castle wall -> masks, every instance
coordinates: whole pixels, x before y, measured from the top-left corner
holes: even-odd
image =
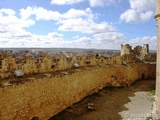
[[[133,51],[133,55],[134,53],[136,57],[137,58],[141,60],[147,60],[147,56],[149,55],[149,48],[148,44],[144,44],[143,46],[136,46]]]
[[[142,61],[147,61],[148,60],[149,50],[149,45],[147,44],[142,45],[144,46],[137,46],[132,50],[131,46],[128,44],[124,45],[121,45],[121,56],[133,54],[134,55],[134,59],[138,59],[137,58]]]
[[[121,65],[122,63],[122,57],[118,55],[113,55],[109,58],[111,59],[107,62],[110,64],[114,64],[112,65],[117,64]]]
[[[96,65],[113,64],[114,64],[115,59],[119,59],[117,61],[118,61],[122,58],[119,56],[114,57],[114,60],[113,59],[107,60],[106,60],[104,56],[95,57],[97,56],[90,54],[79,56],[78,57],[75,53],[73,56],[69,57],[65,56],[67,55],[61,54],[57,55],[57,58],[54,58],[49,55],[45,54],[41,54],[36,60],[31,56],[23,56],[19,59],[18,60],[12,55],[6,55],[4,54],[0,57],[2,58],[0,61],[0,78],[3,79],[9,77],[10,75],[14,76],[13,75],[14,70],[19,69],[23,70],[25,75],[29,74],[44,73],[56,71],[68,69],[72,68],[75,63],[78,63],[80,67],[84,66],[88,66],[92,65],[92,66]],[[122,62],[118,62],[119,64]]]
[[[130,45],[128,44],[124,45],[121,45],[121,56],[119,55],[113,55],[108,59],[107,59],[102,55],[89,54],[85,55],[78,56],[75,54],[71,55],[73,56],[69,56],[67,55],[62,53],[55,56],[50,55],[46,54],[40,54],[38,58],[34,58],[33,56],[26,56],[24,55],[20,57],[17,59],[14,55],[0,54],[0,79],[8,78],[9,77],[13,77],[13,73],[16,69],[20,69],[23,70],[25,75],[34,74],[46,73],[56,71],[68,69],[72,68],[75,63],[77,63],[80,67],[85,66],[103,65],[108,64],[114,65],[126,63],[141,62],[142,60],[146,60],[149,52],[149,47],[146,43],[142,48],[141,46],[137,46],[132,50]]]
[[[109,66],[97,67],[99,66],[85,68],[76,70],[70,74],[66,75],[59,74],[49,77],[40,77],[35,80],[30,80],[22,84],[21,84],[0,88],[0,120],[30,120],[32,117],[37,116],[42,120],[47,120],[47,119],[82,99],[86,96],[106,86],[127,86],[134,82],[135,80],[143,78],[143,79],[148,78],[155,78],[155,64],[131,64],[133,65],[125,66],[120,65],[116,66]]]
[[[39,72],[38,71],[37,66],[35,62],[34,58],[33,58],[30,56],[22,56],[22,59],[21,64],[20,64],[18,69],[19,69],[23,70],[25,74],[31,74]],[[14,64],[14,63],[13,62],[13,64]],[[11,72],[12,72],[12,71],[11,70]]]
[[[126,54],[131,54],[132,52],[132,47],[128,44],[124,45],[121,45],[121,56],[125,55]]]

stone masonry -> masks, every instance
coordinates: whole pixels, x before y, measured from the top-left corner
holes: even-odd
[[[131,55],[131,54],[140,60],[143,60],[141,61],[146,60],[147,60],[147,56],[149,55],[149,45],[147,44],[142,45],[144,46],[138,46],[134,47],[134,49],[131,48],[133,47],[128,44],[124,45],[121,45],[121,56],[126,55]]]
[[[160,116],[160,0],[156,0],[156,13],[155,18],[157,21],[158,34],[157,41],[157,62],[156,77],[156,111]]]

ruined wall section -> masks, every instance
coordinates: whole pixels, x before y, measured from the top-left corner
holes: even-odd
[[[13,74],[14,70],[19,69],[23,70],[25,75],[31,74],[44,73],[62,70],[73,68],[73,67],[75,63],[79,64],[80,67],[86,66],[103,65],[113,65],[117,64],[120,65],[124,63],[129,63],[140,62],[140,60],[143,60],[148,54],[148,45],[144,45],[143,47],[139,46],[137,46],[134,50],[134,54],[129,44],[125,44],[127,45],[122,45],[121,53],[121,57],[120,55],[113,55],[108,59],[106,59],[103,55],[93,54],[88,54],[78,55],[74,54],[71,56],[67,56],[64,54],[58,54],[54,56],[47,54],[40,54],[38,58],[35,59],[33,56],[28,56],[24,55],[18,58],[17,58],[12,54],[0,54],[0,78],[2,79],[11,76],[13,77]]]
[[[14,56],[15,55],[11,55],[1,54],[0,57],[0,78],[5,78],[10,76],[11,75],[11,71],[13,71],[17,69],[18,68],[18,64],[16,64],[16,60]]]
[[[121,45],[121,56],[125,55],[126,54],[131,54],[132,52],[132,46],[131,46],[128,44],[124,45]]]
[[[147,57],[149,54],[149,48],[148,44],[144,44],[143,46],[136,46],[133,51],[133,53],[136,57],[137,58],[141,60],[147,60],[148,58]]]
[[[41,120],[47,120],[47,119],[68,107],[84,98],[86,96],[106,86],[127,86],[134,82],[135,80],[140,79],[151,78],[155,78],[155,64],[133,64],[128,66],[115,66],[93,67],[93,68],[76,71],[72,74],[65,75],[61,76],[57,75],[49,78],[47,77],[39,78],[35,80],[30,80],[22,84],[15,85],[7,87],[0,88],[0,117],[1,120],[29,120],[36,115]]]
[[[18,69],[19,69],[23,70],[25,74],[33,74],[38,72],[37,66],[33,57],[29,56],[22,56],[22,59],[20,64],[19,65]]]
[[[130,55],[134,56],[133,60],[139,61],[137,59],[141,60],[142,61],[147,61],[148,60],[149,50],[149,45],[147,44],[142,45],[144,46],[138,46],[134,47],[133,51],[131,47],[129,44],[125,44],[127,45],[121,45],[121,56],[123,56],[127,57],[127,55],[131,56]]]
[[[38,73],[52,72],[53,70],[52,66],[53,64],[53,58],[50,56],[46,54],[41,54],[38,59],[37,65]]]
[[[32,56],[26,56],[24,55],[16,59],[14,55],[1,54],[0,59],[0,78],[6,78],[10,76],[10,75],[14,76],[13,75],[14,70],[19,69],[23,70],[25,74],[30,74],[43,73],[56,71],[68,69],[72,68],[75,63],[78,63],[80,67],[81,66],[100,65],[108,63],[104,56],[100,56],[99,58],[96,58],[96,56],[92,54],[90,54],[78,56],[75,53],[73,56],[69,57],[63,54],[59,54],[53,57],[53,56],[46,54],[40,54],[38,58],[36,59]]]
[[[116,64],[121,65],[122,63],[122,57],[118,55],[113,55],[110,57],[110,61],[109,59],[108,64],[112,64],[115,65],[113,64],[118,65]]]

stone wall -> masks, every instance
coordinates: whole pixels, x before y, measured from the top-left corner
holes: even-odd
[[[125,55],[126,54],[131,54],[132,52],[132,46],[131,46],[128,44],[124,45],[121,45],[121,56]]]
[[[132,48],[129,44],[125,44],[127,45],[121,45],[121,56],[133,54],[135,57],[136,58],[137,58],[142,61],[144,60],[145,62],[148,58],[149,52],[149,45],[147,44],[142,45],[144,46],[138,46],[134,47],[133,51]]]
[[[141,60],[147,60],[147,56],[149,55],[149,48],[148,44],[144,44],[143,46],[137,46],[134,48],[133,53],[136,57],[137,58]]]
[[[92,66],[96,65],[115,64],[120,64],[122,63],[120,55],[113,55],[110,59],[106,59],[103,55],[95,56],[97,55],[91,54],[83,55],[79,56],[75,54],[69,57],[63,54],[58,54],[55,56],[54,57],[50,55],[46,54],[40,54],[38,58],[35,59],[34,57],[30,56],[26,56],[24,55],[19,58],[17,58],[13,55],[1,54],[0,57],[0,79],[8,78],[9,77],[13,77],[13,72],[17,69],[23,70],[25,75],[36,74],[45,73],[62,70],[73,68],[73,66],[75,63],[79,64],[80,68],[82,66]],[[118,62],[115,62],[116,61]]]
[[[50,76],[41,77],[41,75],[34,80],[33,78],[36,76],[32,76],[32,78],[24,78],[30,80],[19,84],[14,84],[11,86],[0,88],[0,120],[30,120],[32,117],[37,116],[42,120],[46,120],[52,116],[84,98],[86,96],[106,86],[128,86],[136,80],[139,79],[155,78],[155,64],[144,64],[140,63],[138,64],[133,64],[124,66],[120,65],[113,66],[111,65],[96,66],[84,67],[78,69],[70,70],[73,72],[67,72],[70,74],[66,75],[60,73],[54,74],[50,73]],[[19,79],[25,80],[22,78],[16,78]]]
[[[25,75],[32,74],[46,73],[56,71],[68,69],[72,68],[75,63],[78,63],[80,67],[81,66],[85,66],[96,65],[105,64],[107,61],[104,56],[99,56],[97,59],[95,55],[91,54],[83,55],[79,56],[75,54],[69,57],[63,54],[57,54],[57,56],[55,57],[50,56],[52,55],[44,54],[40,54],[38,58],[36,60],[34,57],[30,56],[26,56],[24,55],[19,58],[15,58],[15,56],[14,55],[0,54],[0,78],[3,79],[8,77],[13,76],[13,72],[17,69],[19,69],[23,70]]]

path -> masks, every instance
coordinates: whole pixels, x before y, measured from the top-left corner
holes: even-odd
[[[141,102],[138,104],[143,104],[150,107],[151,106],[150,101],[148,104],[148,101],[144,101],[146,98],[145,99],[146,93],[145,91],[149,91],[155,88],[155,80],[142,80],[140,81],[136,81],[132,86],[125,88],[120,87],[118,88],[111,87],[107,87],[97,93],[95,93],[92,95],[87,97],[83,100],[79,102],[68,108],[62,112],[55,116],[50,119],[51,120],[122,120],[125,114],[125,112],[127,112],[130,114],[133,112],[128,112],[128,107],[130,109],[131,104],[136,104],[134,103],[130,103],[130,99],[132,99],[133,100],[135,95],[139,97]],[[93,108],[95,108],[95,110],[89,110],[87,109],[88,103],[89,103],[93,104]],[[142,94],[141,95],[136,93],[137,92],[142,92]],[[140,109],[137,107],[136,105],[137,109]],[[128,119],[123,119],[126,120]]]

